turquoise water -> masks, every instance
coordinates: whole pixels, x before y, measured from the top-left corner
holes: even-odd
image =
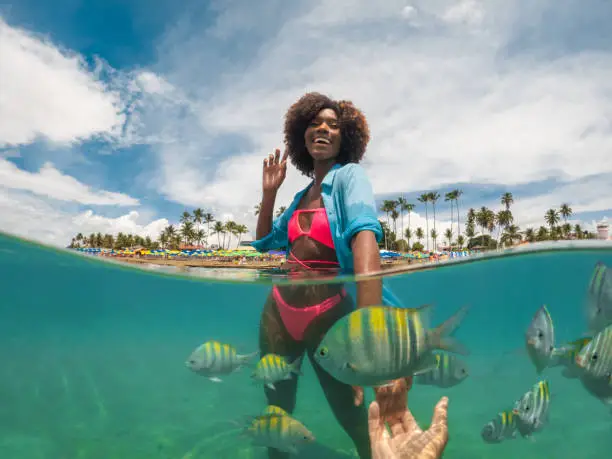
[[[0,362],[0,459],[145,459],[266,458],[265,449],[252,447],[247,439],[240,437],[233,422],[260,412],[266,405],[262,387],[252,384],[246,368],[216,384],[187,370],[185,358],[201,343],[212,338],[233,344],[242,353],[257,351],[260,314],[270,286],[270,278],[246,278],[236,281],[181,277],[118,266],[0,235]],[[387,280],[396,295],[410,307],[434,302],[433,321],[436,325],[466,303],[472,309],[455,335],[472,351],[467,358],[471,374],[463,383],[448,389],[415,385],[409,393],[409,405],[419,423],[429,425],[434,404],[443,394],[450,397],[449,422],[450,439],[444,458],[607,458],[612,447],[612,414],[602,403],[588,394],[577,380],[563,379],[560,368],[544,370],[552,395],[549,425],[531,441],[522,438],[488,445],[479,437],[482,426],[523,394],[539,378],[523,350],[523,334],[538,306],[546,303],[555,322],[558,343],[579,338],[585,329],[582,306],[590,276],[597,260],[612,266],[612,250],[599,247],[581,251],[579,244],[575,248],[480,259],[439,268],[391,276]],[[298,458],[356,458],[351,440],[335,421],[308,360],[304,360],[294,415],[315,433],[317,443],[302,448]],[[366,404],[373,398],[369,389]]]

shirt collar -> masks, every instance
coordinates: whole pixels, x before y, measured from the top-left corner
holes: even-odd
[[[325,176],[322,182],[322,186],[323,185],[331,187],[337,171],[341,166],[341,165],[337,163],[332,166],[332,167]]]

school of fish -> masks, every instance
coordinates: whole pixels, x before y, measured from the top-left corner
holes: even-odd
[[[470,376],[467,362],[456,354],[469,355],[469,351],[452,336],[468,313],[468,307],[463,306],[439,325],[431,328],[429,319],[431,305],[416,308],[402,308],[387,306],[371,306],[357,309],[335,322],[322,338],[312,355],[317,364],[340,382],[355,386],[382,387],[399,378],[414,376],[414,384],[449,388],[460,384]],[[561,367],[563,377],[579,380],[584,389],[612,409],[612,271],[600,261],[595,267],[588,286],[585,305],[586,333],[557,348],[554,323],[548,305],[541,305],[535,312],[525,331],[524,341],[527,354],[538,376],[550,368]],[[223,377],[236,373],[244,366],[252,367],[251,380],[274,391],[277,383],[301,376],[302,356],[286,356],[274,353],[253,352],[241,354],[230,344],[212,340],[200,344],[188,357],[184,365],[194,373],[220,383]],[[551,396],[548,379],[540,379],[500,411],[481,428],[481,438],[487,443],[497,443],[522,437],[531,439],[548,425]],[[302,446],[316,441],[314,434],[301,422],[280,406],[269,405],[259,415],[253,416],[242,426],[242,434],[250,438],[254,446],[274,448],[280,451],[297,454]]]

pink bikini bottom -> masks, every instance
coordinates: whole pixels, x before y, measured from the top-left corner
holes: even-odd
[[[285,302],[281,296],[277,286],[273,286],[272,293],[282,320],[285,327],[292,337],[297,341],[301,341],[304,336],[304,332],[308,325],[317,317],[341,302],[346,295],[346,291],[344,289],[339,293],[329,298],[318,304],[299,308],[292,306]]]

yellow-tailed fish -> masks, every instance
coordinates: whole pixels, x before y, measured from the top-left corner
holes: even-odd
[[[435,386],[443,388],[448,388],[457,385],[467,378],[469,374],[466,362],[454,355],[442,352],[434,352],[436,366],[430,370],[415,376],[414,380],[415,384]]]
[[[496,414],[498,415],[482,427],[481,436],[484,441],[488,443],[499,443],[507,439],[513,439],[516,437],[517,427],[516,421],[517,417],[512,410],[506,410]]]
[[[612,273],[608,267],[602,262],[598,262],[595,267],[588,287],[586,303],[586,313],[588,326],[590,333],[594,334],[602,330],[612,323]]]
[[[301,375],[300,367],[302,358],[300,356],[291,363],[289,363],[285,357],[273,353],[269,353],[264,355],[257,364],[251,376],[255,381],[262,382],[271,389],[275,389],[275,383],[284,380],[288,380],[292,378],[292,374]]]
[[[387,384],[393,380],[431,370],[436,364],[432,351],[437,349],[468,354],[467,350],[449,335],[455,331],[467,312],[467,307],[463,307],[441,325],[432,329],[428,328],[427,306],[415,309],[386,306],[371,306],[357,309],[336,322],[325,335],[313,355],[317,363],[335,378],[344,383],[359,386],[378,386]]]
[[[198,374],[207,377],[212,381],[217,382],[221,382],[220,376],[229,374],[238,370],[259,353],[257,351],[249,354],[243,355],[237,354],[236,350],[233,346],[212,340],[204,343],[193,351],[185,363],[189,369]]]
[[[542,380],[532,386],[532,388],[523,395],[515,404],[513,412],[517,417],[516,421],[517,429],[523,437],[529,437],[534,433],[539,431],[546,425],[548,421],[550,402],[550,394],[549,385],[546,380]]]
[[[539,374],[552,363],[551,359],[555,348],[555,338],[553,322],[546,305],[540,307],[533,317],[531,322],[525,334],[525,343],[528,354],[538,373]]]
[[[262,414],[271,414],[288,415],[289,413],[285,410],[275,405],[269,405],[263,410]]]
[[[607,381],[612,387],[612,324],[600,332],[595,335],[592,340],[581,349],[575,360],[577,365],[593,378]]]
[[[581,368],[576,363],[576,357],[584,346],[590,342],[592,338],[588,337],[584,337],[568,343],[554,350],[551,360],[552,362],[549,366],[554,367],[559,366],[563,366],[564,368],[561,373],[564,377],[572,379],[579,377],[583,372]]]
[[[251,420],[248,426],[244,429],[243,434],[247,435],[252,438],[254,446],[272,447],[281,451],[290,453],[297,454],[299,446],[316,441],[312,432],[296,419],[288,415],[270,413],[260,415]]]

